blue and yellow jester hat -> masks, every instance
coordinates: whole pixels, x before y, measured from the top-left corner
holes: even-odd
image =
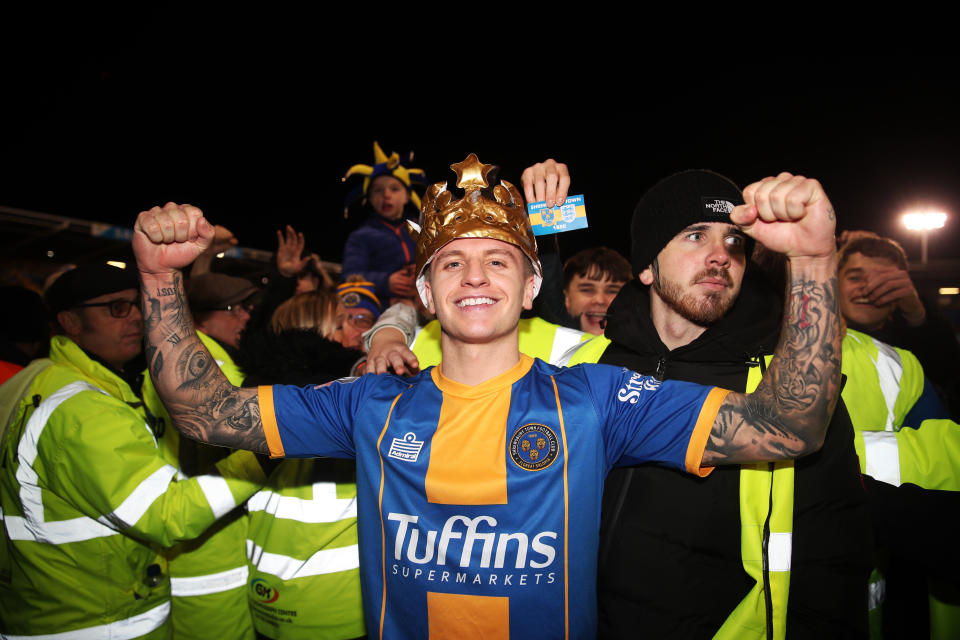
[[[345,201],[344,214],[346,218],[348,206],[362,196],[366,196],[370,185],[374,179],[382,175],[392,176],[404,184],[410,192],[410,198],[414,205],[419,209],[421,205],[419,197],[411,188],[413,182],[426,186],[427,182],[425,172],[421,169],[406,166],[413,160],[413,151],[409,152],[402,157],[395,151],[388,157],[382,150],[377,141],[374,141],[374,165],[357,164],[350,167],[342,179],[344,181],[353,176],[359,175],[365,176],[362,185],[355,187],[348,195]]]

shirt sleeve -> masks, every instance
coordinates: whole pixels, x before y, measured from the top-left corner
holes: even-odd
[[[671,380],[661,382],[650,376],[645,376],[624,368],[603,367],[604,376],[589,374],[588,385],[596,406],[606,413],[606,442],[608,461],[612,466],[624,466],[647,462],[657,462],[706,477],[713,467],[701,468],[703,453],[719,408],[729,391],[687,382]]]
[[[354,420],[364,400],[365,392],[370,385],[368,378],[376,382],[379,378],[375,376],[366,376],[359,378],[344,378],[325,385],[299,387],[284,385],[262,386],[257,389],[263,427],[272,457],[327,457],[350,458],[356,457],[353,435]]]

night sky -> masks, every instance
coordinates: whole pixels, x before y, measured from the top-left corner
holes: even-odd
[[[231,227],[245,247],[274,248],[273,229],[288,221],[307,233],[310,247],[326,259],[339,261],[344,237],[361,219],[344,220],[342,174],[352,163],[372,163],[372,140],[378,140],[387,152],[415,150],[415,166],[425,168],[431,181],[451,179],[448,165],[475,151],[482,161],[502,165],[502,177],[517,182],[525,165],[552,156],[570,164],[574,193],[584,193],[590,230],[564,234],[564,251],[601,243],[629,252],[628,222],[637,198],[659,178],[685,168],[711,168],[742,185],[785,169],[820,179],[838,212],[840,229],[866,228],[901,239],[912,259],[918,259],[919,241],[902,229],[895,217],[910,205],[929,205],[948,212],[947,228],[930,239],[930,259],[955,257],[960,237],[960,127],[956,113],[956,59],[878,56],[717,61],[710,57],[662,62],[650,55],[633,62],[619,55],[617,65],[580,60],[570,75],[554,77],[552,91],[534,89],[524,66],[498,68],[493,60],[473,68],[433,70],[424,55],[368,53],[352,62],[334,45],[306,42],[284,49],[282,29],[271,36],[194,47],[161,47],[141,36],[148,31],[101,26],[90,41],[74,35],[39,56],[5,56],[3,66],[3,117],[0,126],[0,205],[130,226],[139,210],[171,200],[199,205],[213,222]]]

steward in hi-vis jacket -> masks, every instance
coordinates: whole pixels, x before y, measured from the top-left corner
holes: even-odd
[[[141,350],[141,319],[136,290],[119,275],[81,267],[60,277],[47,293],[47,301],[66,334],[51,341],[51,365],[38,372],[29,385],[5,434],[0,465],[0,503],[5,533],[0,561],[0,633],[6,638],[170,638],[170,579],[162,548],[199,535],[219,518],[253,494],[266,479],[258,461],[246,451],[223,459],[204,475],[177,482],[176,469],[166,462],[158,449],[154,422],[120,371]]]

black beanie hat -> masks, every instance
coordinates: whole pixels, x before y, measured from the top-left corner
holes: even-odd
[[[60,275],[48,288],[44,294],[44,300],[48,308],[53,315],[99,296],[128,289],[136,289],[139,293],[139,278],[134,270],[123,269],[104,263],[79,266]]]
[[[700,222],[730,222],[729,215],[733,207],[744,203],[739,187],[728,178],[708,170],[686,170],[663,179],[645,193],[635,207],[631,225],[631,264],[635,276],[648,267],[674,236],[688,226]],[[748,257],[754,243],[748,239],[746,250]]]

